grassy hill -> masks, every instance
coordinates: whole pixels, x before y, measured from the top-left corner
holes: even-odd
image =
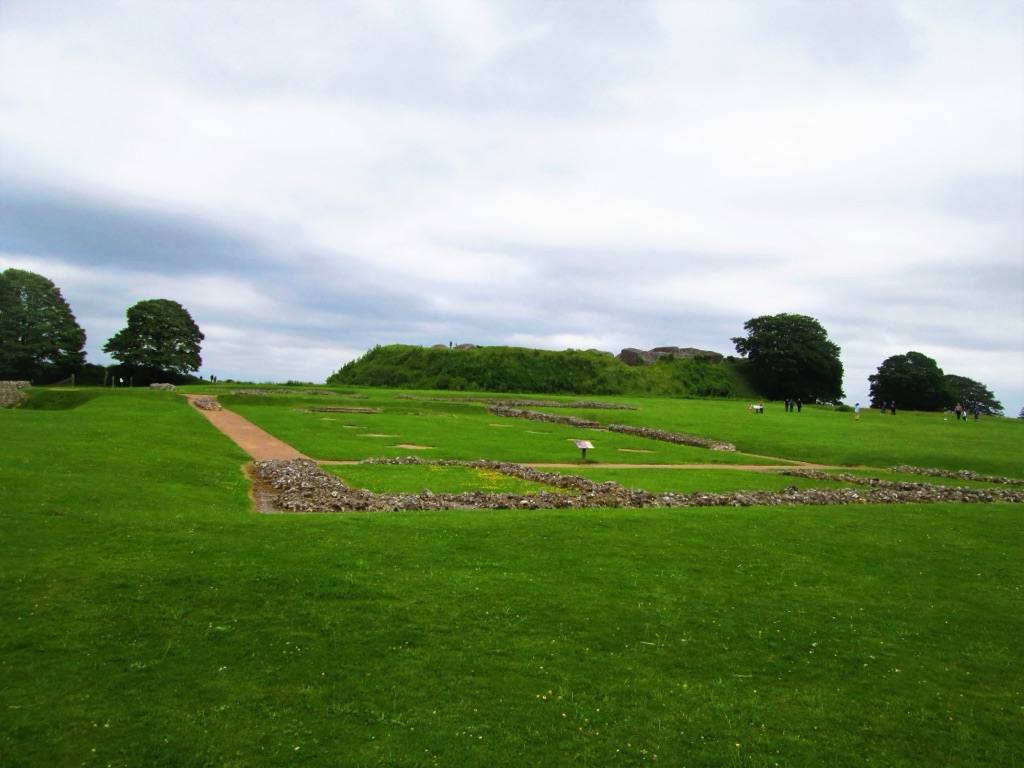
[[[523,392],[546,394],[636,395],[687,397],[742,397],[755,396],[742,373],[743,361],[714,363],[706,359],[664,359],[653,365],[634,367],[601,352],[572,350],[553,351],[501,346],[454,349],[439,347],[427,348],[409,345],[376,346],[360,358],[345,365],[328,379],[328,384],[391,387],[425,390],[484,391],[504,393]]]

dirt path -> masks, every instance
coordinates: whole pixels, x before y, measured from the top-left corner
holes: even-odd
[[[294,448],[258,427],[243,417],[228,410],[209,410],[196,408],[216,427],[231,439],[255,460],[260,461],[279,459],[284,460],[302,458],[309,458]],[[186,394],[191,405],[195,406],[195,399],[217,400],[215,396]]]

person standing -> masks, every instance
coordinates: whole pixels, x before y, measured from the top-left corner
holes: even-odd
[[[860,415],[860,406],[859,402],[855,404],[854,412],[855,414],[855,421],[859,421]]]
[[[896,405],[895,401],[893,401],[889,404],[891,416],[895,416],[896,414]]]

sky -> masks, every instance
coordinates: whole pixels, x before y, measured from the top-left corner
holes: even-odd
[[[935,359],[944,371],[985,383],[1014,417],[1024,405],[1024,0],[1,0],[0,5],[0,267],[30,270],[54,280],[86,332],[88,362],[109,364],[101,346],[126,324],[125,311],[141,299],[166,298],[184,305],[205,335],[200,374],[244,381],[319,381],[378,344],[474,344],[610,351],[671,345],[731,353],[747,319],[786,312],[813,316],[841,349],[847,402],[868,402],[869,377],[890,356],[917,350]]]

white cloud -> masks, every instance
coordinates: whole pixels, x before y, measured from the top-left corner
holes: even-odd
[[[1018,2],[963,3],[906,0],[833,3],[745,0],[565,3],[461,1],[357,2],[57,3],[7,0],[0,12],[0,192],[17,201],[0,237],[4,263],[36,264],[88,310],[90,342],[122,321],[125,301],[175,292],[209,326],[206,358],[249,378],[308,378],[288,363],[328,372],[375,343],[480,341],[581,348],[681,344],[732,352],[730,340],[750,316],[787,311],[818,316],[843,348],[852,391],[887,356],[926,346],[993,376],[986,384],[1021,397],[1022,275],[1024,200],[1024,11]],[[1010,347],[999,363],[990,351]]]

